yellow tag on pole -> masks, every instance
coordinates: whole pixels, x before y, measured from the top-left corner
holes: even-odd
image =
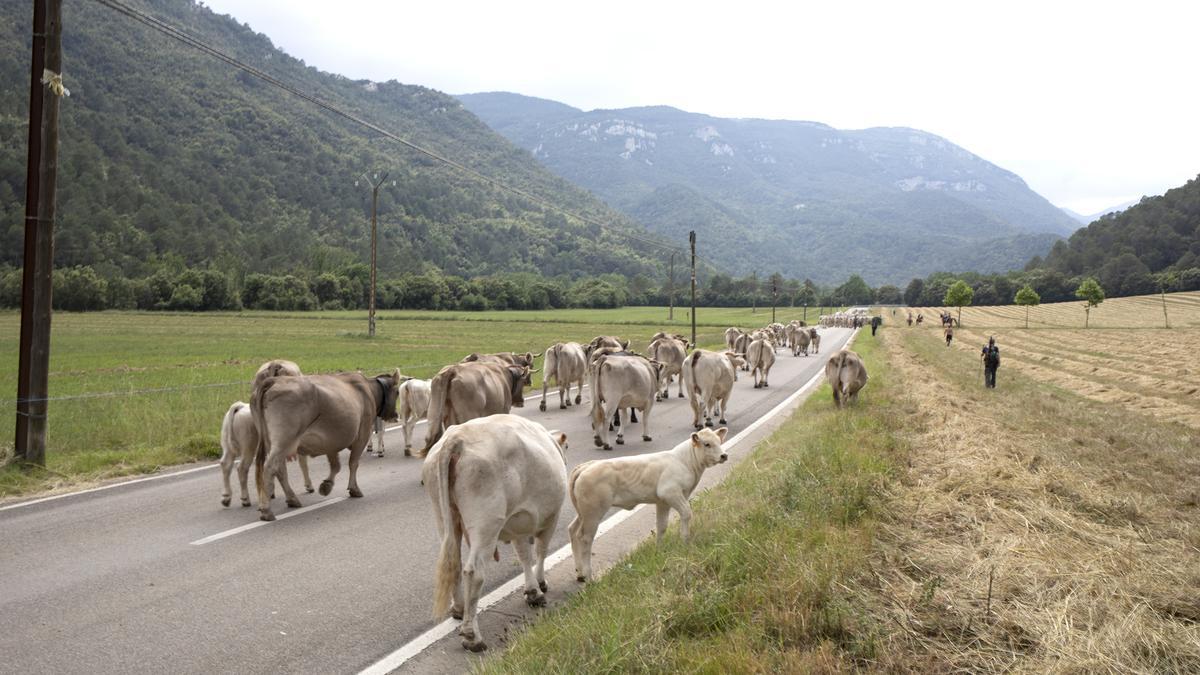
[[[48,86],[51,92],[60,97],[70,97],[70,91],[63,84],[61,73],[55,73],[47,69],[43,73],[41,81]]]

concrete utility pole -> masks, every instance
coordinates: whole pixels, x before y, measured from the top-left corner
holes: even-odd
[[[696,345],[696,263],[696,235],[695,231],[689,231],[689,237],[691,260],[691,342],[694,349]]]
[[[672,251],[670,258],[669,269],[669,284],[668,288],[669,302],[669,321],[673,321],[674,286],[674,264],[677,251]]]
[[[362,179],[372,186],[371,234],[369,296],[369,324],[368,328],[370,337],[375,337],[376,289],[377,267],[377,204],[379,187],[389,178],[386,172],[381,177],[377,172],[370,177],[364,174]]]
[[[52,289],[53,234],[56,199],[59,98],[68,92],[62,87],[61,16],[61,0],[34,0],[33,7],[32,46],[26,203],[15,441],[15,460],[31,465],[44,466],[48,402],[48,376]]]

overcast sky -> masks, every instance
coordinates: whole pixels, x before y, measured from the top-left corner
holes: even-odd
[[[557,100],[585,109],[663,104],[717,116],[814,120],[845,129],[906,125],[938,134],[1019,175],[1051,202],[1086,214],[1182,184],[1200,172],[1200,89],[1196,84],[1200,52],[1200,2],[1013,0],[998,2],[719,2],[414,2],[298,0],[206,0],[216,12],[231,14],[309,65],[357,79],[397,80],[454,93],[509,91]]]

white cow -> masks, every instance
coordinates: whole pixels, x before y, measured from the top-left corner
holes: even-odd
[[[726,424],[725,415],[736,375],[735,364],[740,361],[740,354],[731,359],[727,354],[700,349],[696,349],[685,361],[684,372],[685,388],[688,392],[694,415],[693,425],[696,430],[706,426],[713,427],[712,415],[719,404],[720,409],[719,424]],[[701,424],[701,413],[705,417],[705,424]]]
[[[402,425],[404,437],[404,456],[412,456],[411,447],[412,432],[416,425],[426,417],[430,401],[431,381],[404,377],[399,387],[397,403],[398,418]],[[377,416],[374,423],[374,438],[368,446],[368,452],[374,450],[377,457],[383,457],[385,453],[383,419]]]
[[[657,509],[657,541],[662,542],[671,508],[679,513],[681,535],[685,542],[688,538],[691,512],[688,500],[706,469],[727,460],[727,454],[721,446],[728,430],[721,427],[715,431],[707,429],[691,434],[690,438],[671,450],[644,455],[589,461],[579,465],[570,473],[569,493],[577,515],[568,528],[578,581],[583,582],[591,577],[591,550],[599,524],[610,507],[631,509],[640,504],[655,504]]]
[[[657,391],[659,379],[659,365],[643,357],[603,354],[593,365],[592,420],[595,445],[606,450],[613,449],[608,442],[608,421],[615,414],[619,415],[616,442],[619,446],[624,444],[623,431],[629,427],[630,420],[626,412],[638,408],[642,413],[642,441],[652,441],[648,428],[648,422]]]
[[[219,462],[223,479],[222,505],[228,507],[231,502],[231,492],[230,475],[234,465],[239,459],[238,474],[241,490],[241,499],[243,507],[249,507],[251,503],[248,490],[248,471],[253,462],[258,443],[258,433],[255,427],[249,404],[238,401],[231,405],[223,419],[220,434],[220,442],[222,454]],[[306,491],[311,494],[314,490],[309,475],[307,458],[301,454],[299,462]]]
[[[682,368],[686,353],[687,342],[674,337],[662,337],[654,340],[647,349],[648,356],[653,360],[661,364],[660,383],[661,395],[658,396],[659,400],[669,400],[669,386],[673,377],[679,377],[678,398],[684,398],[684,389],[682,379]]]
[[[436,576],[433,613],[438,619],[448,612],[463,620],[459,631],[464,648],[477,652],[486,649],[477,621],[477,607],[483,583],[482,567],[497,548],[498,542],[512,543],[525,574],[525,601],[531,606],[545,605],[544,563],[549,543],[554,532],[567,489],[567,474],[565,464],[566,436],[518,416],[499,414],[470,420],[450,427],[426,456],[421,476],[432,505],[441,540]],[[467,548],[465,565],[460,544],[465,537]]]
[[[546,350],[544,355],[542,400],[539,407],[543,413],[547,408],[546,398],[549,383],[553,378],[559,390],[560,409],[564,409],[571,405],[570,388],[574,382],[578,385],[574,403],[580,405],[582,398],[582,391],[587,369],[587,358],[581,344],[574,342],[558,343]]]
[[[759,339],[751,343],[747,355],[747,359],[750,364],[752,376],[754,380],[754,388],[764,388],[768,386],[769,371],[775,362],[775,355],[773,347],[768,340]]]

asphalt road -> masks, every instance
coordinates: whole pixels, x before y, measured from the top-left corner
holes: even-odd
[[[365,457],[358,475],[364,499],[347,500],[345,467],[329,497],[299,493],[305,508],[289,510],[278,500],[279,521],[259,525],[257,508],[240,508],[235,485],[234,506],[221,508],[219,470],[209,469],[0,511],[0,671],[19,673],[171,672],[358,672],[435,624],[429,609],[438,541],[427,498],[419,484],[420,460],[402,456],[402,433],[397,429],[388,433],[386,458]],[[554,391],[547,412],[539,412],[536,397],[515,412],[569,434],[568,465],[592,459],[669,449],[691,433],[691,406],[674,397],[653,407],[650,444],[640,441],[640,422],[613,453],[593,448],[585,406],[559,411]],[[822,355],[796,358],[780,350],[768,389],[755,390],[746,372],[736,384],[727,421],[733,434],[746,427],[808,381],[853,332],[848,329],[823,329]],[[488,565],[485,594],[520,572],[510,548],[502,548],[500,562]],[[551,549],[567,543],[565,529],[574,514],[567,502]],[[317,484],[327,471],[323,461],[313,461],[312,476]],[[424,424],[414,437],[414,447],[423,443]],[[299,472],[292,464],[292,485],[299,486]]]

